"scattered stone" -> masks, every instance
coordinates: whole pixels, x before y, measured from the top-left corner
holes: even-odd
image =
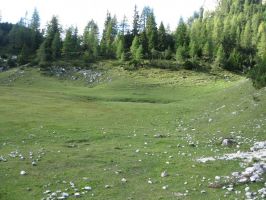
[[[27,174],[26,171],[22,171],[24,170],[20,171],[20,175],[26,175]]]
[[[173,196],[179,197],[183,197],[184,195],[184,193],[176,192],[172,193],[175,195]]]
[[[212,157],[204,157],[206,158],[201,158],[197,159],[198,162],[205,163],[209,161],[215,161],[216,159]]]
[[[210,188],[216,188],[214,189],[218,188],[222,188],[223,186],[223,184],[218,182],[213,182],[215,183],[211,183],[207,186]]]
[[[32,163],[32,166],[37,166],[37,164],[34,160]]]
[[[254,146],[249,149],[252,151],[256,151],[262,149],[266,149],[266,141],[260,141],[262,142],[257,142],[253,145]]]
[[[74,196],[78,198],[79,197],[81,196],[80,193],[76,192],[75,194],[74,192]]]
[[[161,188],[164,190],[168,189],[168,185],[166,185]]]
[[[165,138],[167,136],[160,134],[155,134],[154,137],[157,138]]]
[[[112,187],[109,185],[105,185],[106,190],[107,189]]]
[[[89,186],[85,186],[84,189],[84,190],[89,191],[93,189]]]
[[[237,143],[236,142],[236,141],[231,138],[225,138],[224,140],[223,138],[222,145],[223,146],[231,146]]]
[[[124,178],[122,178],[121,181],[122,183],[126,183],[128,181]]]
[[[166,177],[170,175],[166,172],[168,171],[163,171],[161,174],[162,179],[164,177]]]
[[[215,181],[220,181],[221,177],[219,176],[215,176]]]
[[[2,156],[0,156],[0,161],[7,162],[7,160]]]
[[[43,192],[43,194],[48,194],[52,192],[49,190],[45,190],[47,191]]]

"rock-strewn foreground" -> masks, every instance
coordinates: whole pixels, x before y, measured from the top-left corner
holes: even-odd
[[[9,200],[47,199],[114,199],[118,200],[133,199],[165,199],[265,199],[266,89],[255,90],[249,80],[226,72],[216,75],[181,70],[173,71],[154,69],[144,69],[129,71],[104,63],[99,67],[85,70],[76,68],[67,72],[61,68],[49,75],[44,75],[36,68],[14,69],[0,73],[0,199]]]

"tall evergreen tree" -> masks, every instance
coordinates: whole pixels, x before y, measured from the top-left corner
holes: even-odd
[[[184,21],[183,18],[180,18],[178,26],[175,33],[176,47],[177,49],[180,46],[188,46],[189,42],[189,37],[188,35],[187,26]]]
[[[77,28],[71,27],[66,30],[66,35],[64,40],[63,43],[62,54],[63,52],[64,57],[68,58],[77,57],[79,54],[79,41],[77,33],[78,32]]]
[[[123,36],[119,36],[118,39],[116,53],[116,58],[123,61],[125,59],[121,57],[123,56],[122,55],[125,53],[124,50],[125,52],[124,47],[124,38]]]
[[[90,20],[84,30],[83,37],[83,47],[86,52],[91,56],[91,58],[95,59],[98,57],[99,53],[99,32],[98,25],[93,21],[95,20]]]
[[[107,16],[105,21],[104,28],[101,41],[100,44],[101,55],[107,58],[111,58],[115,57],[115,50],[114,46],[113,46],[116,35],[118,31],[117,24],[117,20],[115,16],[112,18],[110,13],[108,12],[107,11]]]
[[[148,17],[147,21],[146,30],[148,41],[148,46],[149,52],[150,54],[152,49],[157,49],[158,39],[158,32],[156,23],[154,13],[152,12]]]
[[[46,37],[41,46],[38,54],[38,60],[43,63],[51,61],[57,59],[61,56],[61,52],[62,44],[60,33],[61,35],[61,28],[59,24],[58,19],[57,17],[53,16],[50,22],[47,27],[46,33]]]
[[[138,36],[135,36],[131,46],[130,49],[131,55],[133,60],[137,60],[137,52],[140,45],[139,44],[139,40]]]
[[[128,21],[125,15],[124,16],[120,24],[119,29],[119,33],[124,36],[128,31],[129,28]]]
[[[134,37],[139,34],[140,24],[139,13],[137,9],[137,7],[135,4],[134,10],[133,23],[132,28],[133,26],[132,33],[133,37]]]
[[[33,13],[32,16],[29,27],[30,27],[31,31],[31,39],[32,43],[31,47],[31,51],[34,52],[38,49],[42,41],[42,36],[40,30],[40,19],[39,14],[37,9],[35,8]]]
[[[153,13],[153,11],[150,7],[146,6],[145,6],[142,11],[140,19],[140,27],[141,31],[145,31],[146,29],[148,17]]]
[[[161,51],[165,51],[167,47],[167,39],[166,32],[163,22],[161,22],[158,30],[158,50]]]
[[[57,34],[56,32],[52,41],[51,47],[52,59],[55,60],[59,58],[60,58],[61,54],[62,43],[61,39],[60,34],[58,31]]]

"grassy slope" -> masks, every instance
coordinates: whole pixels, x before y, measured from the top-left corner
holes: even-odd
[[[194,159],[203,156],[221,154],[225,152],[235,152],[236,148],[224,148],[219,145],[220,137],[234,136],[239,135],[243,136],[241,150],[247,150],[254,140],[265,140],[266,100],[265,89],[255,91],[248,80],[229,74],[229,81],[204,74],[197,74],[185,71],[173,72],[158,70],[140,70],[136,72],[126,72],[117,68],[108,71],[112,81],[107,81],[94,87],[88,87],[80,82],[63,80],[42,76],[37,69],[31,69],[23,72],[16,70],[0,73],[0,154],[6,157],[12,151],[19,150],[27,159],[22,161],[17,158],[0,163],[0,199],[39,199],[44,197],[43,192],[48,189],[55,190],[67,188],[69,184],[63,184],[62,181],[74,181],[79,188],[89,184],[94,189],[82,198],[87,199],[176,199],[174,193],[189,190],[189,194],[185,199],[217,199],[223,196],[226,191],[207,189],[208,181],[201,182],[203,177],[212,179],[217,175],[228,175],[233,171],[240,170],[239,162],[233,161],[229,162],[221,161],[204,164],[195,163]],[[43,147],[46,153],[36,167],[32,166],[28,155],[30,151],[37,152]],[[171,176],[161,179],[160,173],[166,169]],[[165,138],[153,138],[158,133],[170,136]],[[19,176],[20,169],[28,172],[28,176]],[[189,141],[198,142],[198,147],[189,146]],[[123,176],[129,181],[125,184],[120,183]],[[164,185],[169,185],[168,190],[161,190]],[[154,184],[147,184],[150,177]],[[200,190],[206,190],[207,194],[201,194]],[[113,186],[107,190],[104,186],[108,185]],[[90,181],[85,181],[82,177],[88,177]],[[261,184],[255,184],[251,187],[257,187]],[[251,142],[243,138],[250,138]],[[120,170],[119,175],[114,172]],[[49,182],[51,186],[45,187]],[[233,195],[228,198],[235,199]],[[31,191],[26,190],[31,187]]]

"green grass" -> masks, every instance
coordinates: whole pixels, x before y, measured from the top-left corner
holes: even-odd
[[[8,159],[8,162],[0,162],[0,199],[7,200],[17,200],[40,199],[46,196],[42,193],[48,189],[53,191],[70,188],[68,182],[73,181],[79,189],[87,185],[93,189],[80,199],[177,199],[175,193],[189,191],[188,196],[181,199],[235,199],[235,197],[243,197],[243,192],[239,196],[231,194],[225,198],[225,191],[221,189],[208,189],[208,180],[201,182],[203,177],[213,180],[216,175],[229,175],[234,171],[240,170],[239,161],[220,161],[203,164],[197,163],[195,159],[202,156],[221,155],[226,152],[235,152],[239,149],[220,146],[220,138],[239,135],[243,137],[239,150],[247,150],[256,141],[265,140],[266,93],[265,89],[255,90],[249,80],[233,74],[223,74],[228,78],[218,77],[208,74],[185,71],[174,72],[165,70],[153,69],[143,69],[129,73],[118,67],[109,68],[104,66],[106,80],[99,84],[87,85],[81,81],[64,80],[41,75],[38,69],[30,69],[22,70],[14,69],[0,74],[0,154]],[[29,157],[29,151],[33,151],[33,156],[39,155],[38,151],[46,152],[36,166],[32,166]],[[27,159],[11,158],[7,154],[16,150],[22,153]],[[161,178],[160,173],[165,170],[169,173],[169,177]],[[165,138],[155,138],[154,135],[159,133],[165,135]],[[21,169],[29,173],[25,176],[19,176]],[[198,143],[198,147],[189,146],[189,141]],[[263,183],[256,183],[250,187],[259,188]],[[127,178],[127,183],[123,184],[120,179]],[[167,190],[161,189],[165,185],[169,186]],[[250,138],[252,142],[246,142],[245,138]],[[201,194],[201,190],[206,190],[207,194]],[[148,183],[149,177],[154,184]],[[238,186],[239,191],[245,186]],[[111,184],[111,188],[104,187]]]

